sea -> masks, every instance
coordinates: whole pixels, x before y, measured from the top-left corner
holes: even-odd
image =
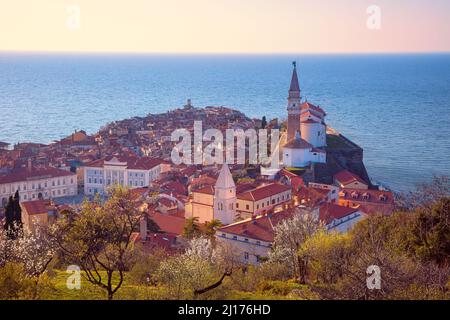
[[[293,54],[279,55],[218,55],[92,54],[19,53],[0,53],[0,140],[8,143],[29,142],[49,143],[82,129],[93,134],[106,123],[131,117],[163,112],[183,106],[188,98],[196,107],[225,106],[234,108],[253,118],[287,118],[286,103],[293,61],[297,63],[302,96],[310,102],[320,106],[327,111],[327,123],[363,148],[366,167],[372,180],[395,190],[404,191],[411,189],[418,183],[431,181],[433,175],[450,175],[450,54],[312,55]]]

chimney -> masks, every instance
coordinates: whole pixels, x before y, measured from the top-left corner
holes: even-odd
[[[147,215],[146,215],[142,217],[140,221],[140,233],[141,241],[144,242],[147,240]]]
[[[31,158],[28,158],[27,165],[28,172],[29,171],[33,170],[32,169],[32,162]]]

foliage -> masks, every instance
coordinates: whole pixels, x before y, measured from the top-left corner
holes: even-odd
[[[301,210],[297,208],[292,218],[281,221],[275,228],[275,237],[272,251],[270,252],[269,261],[274,262],[285,262],[289,266],[292,275],[298,279],[301,283],[305,283],[306,269],[308,261],[297,254],[302,244],[315,233],[324,228],[323,224],[319,221],[317,216],[310,212]]]
[[[211,238],[213,239],[216,232],[217,228],[220,228],[222,225],[221,221],[216,219],[214,219],[211,221],[206,223],[205,226],[206,227],[205,234],[206,236]]]
[[[42,298],[42,291],[48,291],[53,289],[52,285],[49,281],[47,277],[42,277],[41,281],[37,282],[35,277],[29,275],[26,270],[23,264],[8,262],[0,269],[0,300],[34,299],[38,299]]]
[[[450,265],[450,197],[441,199],[430,208],[423,207],[418,209],[415,213],[416,216],[409,233],[412,248],[417,256],[424,261],[431,261],[441,265]]]
[[[164,261],[167,257],[167,253],[162,249],[156,249],[151,252],[144,251],[140,248],[136,246],[134,253],[134,261],[133,265],[128,274],[131,283],[137,285],[152,285],[156,284],[156,280],[155,275],[162,261]]]
[[[187,239],[193,239],[202,235],[202,233],[198,225],[198,217],[191,217],[186,219],[185,224],[183,230],[183,237]]]
[[[222,285],[225,278],[231,275],[236,264],[234,255],[228,247],[218,245],[214,246],[211,240],[207,238],[195,238],[189,241],[187,250],[183,253],[169,258],[161,263],[158,273],[158,281],[167,287],[171,299],[185,299],[198,298],[200,295],[204,299],[215,297],[224,291],[213,290]]]
[[[101,203],[98,197],[92,202],[85,201],[76,215],[72,215],[60,220],[58,231],[55,236],[60,248],[65,254],[71,263],[79,266],[84,272],[88,280],[107,292],[108,299],[112,299],[123,283],[124,273],[130,267],[133,255],[133,234],[138,228],[143,215],[136,207],[135,196],[125,188],[118,186],[111,189],[110,197],[105,203]],[[117,271],[118,277],[117,282],[113,282],[113,276]],[[106,278],[101,275],[100,270],[106,271]]]

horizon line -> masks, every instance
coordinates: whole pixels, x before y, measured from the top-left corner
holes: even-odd
[[[101,50],[97,51],[77,51],[55,50],[0,50],[0,54],[58,54],[77,55],[75,54],[84,55],[175,55],[173,56],[180,55],[227,55],[231,56],[236,55],[257,55],[261,56],[274,55],[282,56],[287,55],[360,55],[415,55],[438,54],[450,54],[450,50],[446,51],[445,50],[439,51],[373,51],[337,52],[257,52],[195,52],[185,52],[141,51],[143,52],[135,51],[106,51]]]

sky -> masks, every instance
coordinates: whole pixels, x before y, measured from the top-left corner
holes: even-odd
[[[385,53],[408,52],[450,52],[450,0],[201,0],[0,0],[0,51],[112,52],[157,53]]]

